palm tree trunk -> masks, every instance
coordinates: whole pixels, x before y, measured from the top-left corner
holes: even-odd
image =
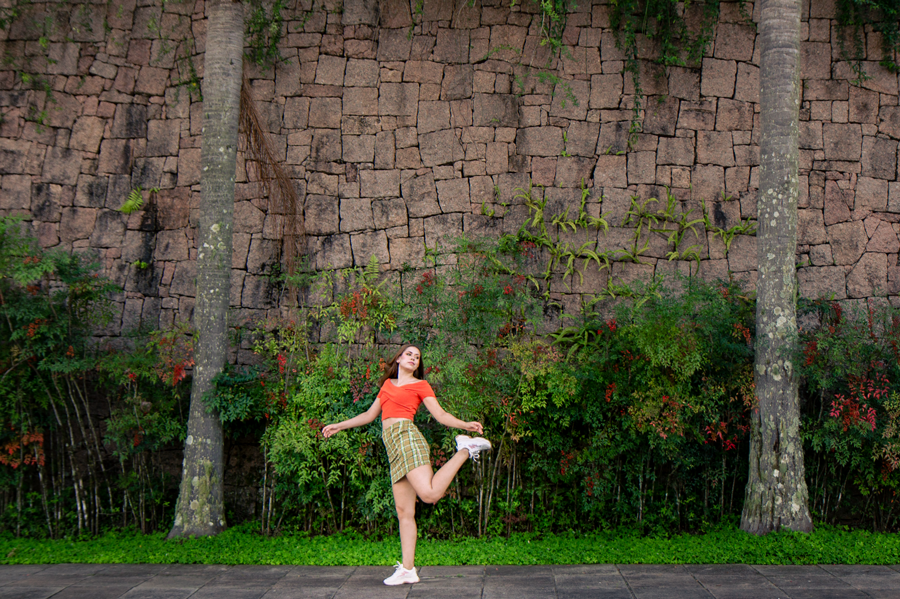
[[[240,2],[229,0],[211,0],[208,5],[209,14],[203,85],[203,113],[201,195],[199,231],[197,296],[193,319],[199,333],[181,483],[174,525],[167,538],[216,535],[225,528],[223,489],[224,466],[222,425],[217,413],[208,413],[202,397],[213,388],[212,379],[224,368],[227,352],[227,329],[226,318],[229,300],[232,247],[232,230],[243,49],[243,8]]]
[[[812,531],[804,469],[802,441],[799,432],[800,423],[797,373],[791,361],[797,335],[796,310],[796,257],[799,148],[798,143],[800,83],[800,28],[801,0],[762,0],[759,36],[761,61],[760,84],[761,113],[760,184],[758,203],[758,263],[755,378],[758,407],[753,414],[750,453],[750,468],[741,525],[742,530],[760,535],[780,529]]]

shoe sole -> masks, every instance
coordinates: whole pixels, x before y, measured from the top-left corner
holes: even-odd
[[[468,449],[474,449],[477,451],[491,451],[493,446],[489,445],[485,446],[481,445],[479,446],[465,447]]]
[[[411,581],[413,580],[397,582],[392,583],[384,582],[384,585],[389,586],[400,586],[404,584],[414,584],[419,582],[418,578],[417,580]]]

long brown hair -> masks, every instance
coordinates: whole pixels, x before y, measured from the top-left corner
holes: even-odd
[[[411,344],[406,344],[401,346],[400,350],[394,354],[390,361],[385,364],[384,373],[379,381],[379,387],[383,385],[388,379],[396,379],[398,375],[398,360],[406,350],[412,347],[419,349],[418,346]],[[418,380],[425,380],[425,374],[424,359],[420,350],[420,357],[418,365],[413,374]]]

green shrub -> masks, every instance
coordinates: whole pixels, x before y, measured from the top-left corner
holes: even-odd
[[[445,409],[464,420],[480,420],[495,449],[478,463],[466,464],[438,505],[421,505],[418,520],[423,539],[623,529],[659,536],[735,522],[740,513],[746,477],[749,415],[755,407],[753,374],[754,298],[730,282],[706,283],[693,279],[648,282],[644,287],[611,286],[602,296],[586,299],[580,315],[561,314],[551,289],[564,265],[546,267],[541,250],[525,235],[489,241],[461,240],[451,253],[427,252],[428,267],[383,278],[375,261],[362,268],[295,275],[290,282],[306,299],[290,320],[271,320],[235,335],[235,342],[254,349],[258,364],[224,372],[205,402],[222,417],[228,439],[257,438],[265,465],[259,476],[258,527],[263,534],[359,532],[393,536],[396,519],[379,422],[322,440],[322,426],[359,414],[374,401],[384,358],[403,340],[422,348],[427,375]],[[129,352],[103,353],[89,341],[113,289],[80,257],[39,251],[15,220],[6,219],[0,236],[1,314],[9,332],[1,347],[4,430],[0,486],[16,501],[5,506],[2,527],[27,535],[97,532],[102,525],[139,526],[144,532],[166,527],[175,487],[166,479],[159,455],[182,441],[194,334],[185,326],[132,338]],[[833,301],[804,304],[799,355],[804,440],[812,509],[820,520],[894,531],[900,452],[900,315],[888,307],[856,313]],[[453,454],[455,431],[439,425],[424,411],[418,420],[437,468]],[[97,468],[68,473],[66,451],[94,452]],[[99,381],[110,407],[108,419],[88,412]],[[56,455],[43,455],[45,435],[53,435]],[[79,479],[93,491],[89,499],[75,493]]]
[[[896,499],[900,484],[900,369],[900,313],[891,307],[850,309],[836,302],[818,301],[804,305],[805,320],[810,324],[801,332],[800,353],[795,359],[803,376],[804,421],[802,431],[807,448],[806,469],[810,490],[810,508],[818,518],[832,523],[869,521],[875,530],[895,530],[897,520]]]
[[[112,306],[109,297],[116,287],[96,273],[96,266],[81,255],[42,250],[20,217],[0,217],[0,341],[0,443],[4,444],[0,483],[15,500],[4,502],[0,525],[21,534],[56,534],[72,525],[83,531],[99,532],[100,521],[95,514],[101,510],[100,490],[105,483],[97,422],[91,408],[89,373],[97,364],[90,338],[95,328],[109,322]],[[88,460],[75,461],[76,452],[87,452]]]
[[[158,461],[158,450],[183,435],[184,410],[180,404],[185,385],[176,386],[188,373],[189,359],[176,356],[174,337],[160,332],[134,341],[130,352],[105,352],[93,337],[114,315],[113,294],[120,290],[98,273],[98,266],[80,254],[42,250],[21,218],[0,216],[0,380],[0,489],[4,498],[0,515],[0,529],[31,536],[99,533],[103,527],[135,525],[147,532],[165,524],[166,482]]]
[[[322,441],[320,427],[362,412],[374,401],[384,342],[412,341],[423,349],[427,375],[445,409],[463,419],[481,420],[495,450],[480,463],[463,469],[444,500],[434,506],[422,506],[419,521],[423,536],[492,535],[524,531],[585,530],[635,524],[649,531],[692,529],[732,517],[739,508],[746,473],[745,443],[752,400],[752,351],[753,301],[733,285],[678,282],[685,288],[677,293],[658,283],[646,291],[632,290],[633,300],[621,303],[614,319],[587,311],[549,342],[544,335],[549,306],[543,283],[528,274],[540,268],[527,242],[509,236],[498,241],[461,241],[448,264],[434,254],[432,268],[404,271],[399,281],[378,283],[371,267],[319,274],[305,282],[324,303],[301,314],[298,323],[269,323],[254,347],[263,362],[259,370],[220,377],[218,394],[208,400],[230,425],[256,421],[267,461],[264,494],[272,499],[261,517],[263,531],[296,528],[313,532],[332,532],[352,528],[392,532],[395,520],[386,462],[377,423]],[[436,467],[453,453],[453,432],[423,415],[418,423],[430,444]],[[313,335],[332,335],[332,341],[316,348],[306,341]]]

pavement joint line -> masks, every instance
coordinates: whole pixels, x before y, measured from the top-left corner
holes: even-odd
[[[334,599],[350,578],[358,571],[359,567],[353,567],[353,568],[331,595],[331,598]]]
[[[628,579],[622,571],[618,563],[616,566],[616,570],[619,575],[624,583],[626,588],[630,594],[632,598],[636,597],[636,594],[631,584]]]
[[[509,569],[486,566],[442,569],[436,577],[429,576],[426,568],[422,585],[408,585],[388,591],[381,584],[382,567],[309,568],[296,570],[303,575],[289,586],[302,597],[305,576],[317,590],[317,597],[356,596],[381,596],[411,599],[415,597],[450,597],[455,587],[464,597],[538,597],[549,599],[564,597],[590,597],[594,590],[612,591],[611,595],[630,598],[659,597],[697,597],[794,598],[821,597],[897,598],[898,563],[890,566],[832,568],[828,565],[775,567],[744,565],[727,568],[682,565],[660,566],[609,564],[600,569],[588,565],[576,572],[549,567]],[[105,575],[97,565],[85,565],[80,579],[77,564],[56,570],[41,566],[16,570],[15,566],[1,567],[0,597],[27,597],[35,599],[49,599],[53,597],[88,597],[87,592],[98,593],[110,599],[136,595],[229,599],[252,596],[253,592],[272,593],[270,597],[288,597],[292,591],[277,590],[286,571],[273,572],[270,578],[264,568],[220,566],[215,575],[210,578],[192,570],[161,571],[153,565],[134,565],[121,571],[113,566],[106,574],[122,571],[126,578]],[[252,584],[228,588],[228,581],[240,582],[244,574]],[[147,593],[134,590],[150,581],[157,581]],[[465,584],[454,585],[457,571],[465,578]],[[548,568],[553,578],[553,590],[547,575]],[[66,574],[50,575],[62,571]]]

